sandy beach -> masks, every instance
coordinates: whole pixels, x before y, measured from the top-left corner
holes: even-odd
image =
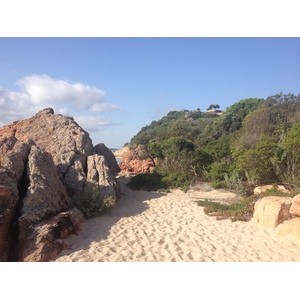
[[[110,214],[88,220],[82,224],[82,229],[77,236],[72,235],[65,240],[72,247],[62,252],[54,261],[61,262],[300,262],[300,247],[288,239],[277,237],[275,229],[260,228],[252,221],[247,222],[224,220],[218,221],[214,217],[210,217],[205,214],[203,208],[194,203],[198,199],[218,199],[218,191],[191,190],[185,193],[178,189],[174,190],[169,193],[164,193],[141,191],[134,191],[124,185],[128,182],[129,177],[120,177],[122,196],[117,206]],[[226,197],[228,201],[236,195],[229,193],[219,195],[220,199]]]

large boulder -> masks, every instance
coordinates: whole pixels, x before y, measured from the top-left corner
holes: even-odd
[[[50,218],[59,213],[68,209],[71,205],[71,201],[66,189],[62,184],[57,173],[57,169],[54,164],[50,154],[41,150],[35,146],[32,146],[28,157],[27,172],[28,180],[29,184],[25,198],[23,200],[21,211],[21,215],[19,219],[19,224],[26,222],[31,224],[35,224],[42,220]]]
[[[119,186],[111,169],[116,169],[111,158],[111,153],[102,146],[94,148],[88,134],[72,118],[54,114],[53,110],[49,108],[41,111],[31,118],[15,122],[0,129],[0,261],[46,261],[57,255],[66,245],[59,240],[79,231],[79,225],[84,219],[82,212],[75,208],[73,200],[82,194],[89,183],[93,182],[98,188],[99,192],[110,197],[116,202],[120,195]],[[94,153],[100,149],[105,152],[102,156]],[[108,158],[111,163],[107,163],[106,155]]]
[[[300,217],[298,217],[286,221],[279,225],[277,229],[277,233],[279,237],[285,237],[291,240],[300,246]]]
[[[57,168],[59,176],[68,190],[74,194],[80,193],[84,188],[86,164],[87,156],[93,154],[93,145],[88,133],[77,124],[72,117],[63,116],[59,114],[54,114],[53,109],[48,108],[39,112],[31,118],[15,122],[9,125],[0,128],[0,140],[13,136],[18,140],[22,141],[33,140],[36,145],[42,150],[51,154],[53,161]]]
[[[87,164],[87,170],[88,168],[87,176],[87,183],[89,183],[99,187],[99,192],[105,196],[110,198],[114,200],[114,205],[115,205],[120,196],[120,189],[119,185],[110,169],[105,157],[101,155],[95,154],[88,157]]]
[[[54,164],[50,154],[41,150],[35,146],[32,146],[28,157],[27,172],[27,176],[29,185],[25,196],[20,207],[21,208],[20,215],[18,219],[19,245],[19,253],[16,255],[23,257],[23,252],[28,252],[27,247],[28,244],[36,243],[31,239],[36,237],[32,233],[32,227],[42,221],[46,221],[62,212],[67,211],[71,206],[71,200],[57,173],[57,169]],[[34,256],[34,251],[32,253]]]
[[[292,199],[287,197],[268,196],[258,200],[255,204],[253,217],[257,224],[263,227],[275,228],[282,222],[291,218],[291,215],[289,211],[292,203]]]
[[[41,222],[31,227],[26,240],[23,241],[23,247],[19,257],[19,261],[36,262],[45,262],[55,258],[63,250],[69,248],[70,245],[63,241],[63,240],[71,234],[77,234],[80,229],[80,225],[84,220],[83,214],[76,208],[72,208],[66,212],[63,212],[46,221]]]
[[[9,255],[16,239],[16,225],[19,202],[27,188],[26,183],[28,183],[24,179],[24,170],[26,166],[28,155],[31,147],[26,143],[14,140],[14,143],[10,144],[5,147],[5,156],[0,156],[1,160],[0,161],[0,261],[6,261],[10,259]],[[13,138],[8,141],[11,142]],[[4,148],[2,144],[2,149]]]
[[[293,217],[300,217],[300,194],[299,194],[294,197],[293,197],[291,206],[290,208],[290,212]]]
[[[112,173],[118,173],[120,172],[120,168],[116,160],[116,158],[115,156],[110,149],[106,147],[105,144],[101,143],[98,143],[94,148],[94,153],[100,155],[104,156],[106,160],[107,165]]]

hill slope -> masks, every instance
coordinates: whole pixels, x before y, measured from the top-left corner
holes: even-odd
[[[297,124],[300,119],[300,95],[296,96],[292,94],[277,94],[266,99],[248,98],[235,103],[222,113],[212,112],[203,112],[199,110],[187,111],[172,111],[158,121],[154,121],[149,125],[142,128],[132,139],[128,145],[131,149],[141,148],[142,150],[139,154],[140,159],[148,158],[152,160],[157,159],[158,163],[155,168],[162,176],[166,182],[172,186],[179,186],[186,185],[200,178],[212,181],[216,185],[234,187],[245,181],[251,184],[282,182],[290,187],[299,185],[298,175],[300,152],[297,147],[297,135],[298,131]]]

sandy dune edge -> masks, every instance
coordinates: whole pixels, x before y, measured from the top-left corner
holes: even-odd
[[[228,220],[217,221],[214,217],[209,217],[203,213],[203,208],[196,205],[195,200],[201,198],[209,198],[213,193],[193,190],[187,193],[177,190],[167,194],[154,192],[138,191],[133,191],[125,186],[129,179],[126,176],[118,179],[121,183],[123,195],[117,206],[111,214],[87,220],[82,226],[78,236],[72,235],[66,241],[73,247],[68,250],[64,250],[55,261],[62,262],[67,261],[98,262],[252,262],[280,262],[300,261],[300,248],[290,240],[277,237],[275,230],[258,227],[254,222],[232,222]],[[229,199],[233,195],[228,194]]]

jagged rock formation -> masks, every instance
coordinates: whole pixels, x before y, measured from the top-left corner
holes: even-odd
[[[104,195],[117,200],[120,196],[120,189],[118,184],[115,180],[114,176],[106,162],[106,157],[96,154],[95,154],[88,157],[87,163],[88,165],[87,182],[91,183],[98,186],[101,193],[105,194]]]
[[[61,239],[79,230],[79,225],[84,219],[83,215],[74,205],[72,199],[82,193],[89,182],[99,186],[99,192],[107,194],[116,202],[120,195],[119,187],[113,174],[118,171],[117,162],[112,159],[113,154],[102,144],[93,147],[89,134],[82,129],[72,118],[54,114],[53,109],[49,108],[41,111],[31,118],[15,122],[0,129],[0,261],[46,261],[54,257],[67,246]]]
[[[57,168],[59,175],[67,189],[72,193],[80,192],[83,189],[86,170],[86,157],[92,154],[93,150],[93,145],[88,133],[83,130],[74,120],[72,117],[67,117],[55,114],[52,108],[48,108],[39,112],[32,118],[16,122],[0,129],[0,140],[10,136],[14,136],[18,140],[25,142],[31,140],[42,150],[50,153]]]
[[[116,160],[116,158],[114,154],[102,143],[98,143],[94,148],[94,153],[102,156],[105,157],[107,164],[108,167],[112,173],[118,173],[121,171],[119,166]]]
[[[140,159],[139,157],[141,152],[140,148],[137,148],[133,150],[126,148],[122,153],[121,157],[120,155],[121,160],[119,165],[121,170],[121,173],[126,174],[133,174],[144,173],[152,171],[154,167],[154,163],[153,162],[150,158],[148,159]],[[156,162],[157,164],[157,159]]]

